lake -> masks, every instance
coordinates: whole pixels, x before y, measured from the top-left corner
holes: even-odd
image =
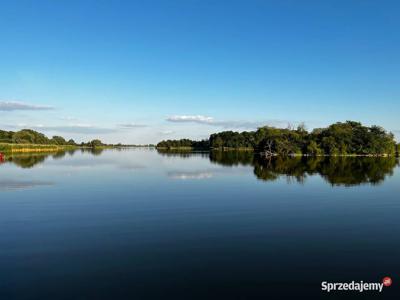
[[[308,158],[266,159],[247,152],[185,152],[175,153],[146,149],[128,149],[124,150],[80,151],[52,154],[27,154],[8,157],[0,166],[0,299],[259,299],[280,296],[358,296],[358,292],[321,292],[321,281],[344,282],[351,281],[380,282],[384,276],[391,276],[394,283],[391,288],[385,288],[381,296],[393,296],[398,290],[400,263],[400,168],[396,158]],[[365,292],[362,296],[377,296],[377,292]]]

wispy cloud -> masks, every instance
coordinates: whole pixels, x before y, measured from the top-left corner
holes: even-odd
[[[261,121],[235,121],[231,120],[233,121],[215,121],[212,125],[220,126],[224,128],[241,129],[239,128],[246,129],[255,129],[264,126],[268,125],[271,126],[275,126],[279,127],[283,124],[287,125],[287,122],[281,122]]]
[[[186,123],[190,122],[193,123],[208,124],[212,124],[214,121],[215,120],[211,117],[200,115],[175,115],[167,118],[167,121],[172,122],[183,123],[187,122]]]
[[[121,131],[121,129],[117,128],[106,127],[102,127],[90,124],[85,124],[73,123],[65,125],[55,125],[33,124],[19,123],[17,124],[4,124],[0,125],[2,128],[6,128],[9,130],[15,130],[30,129],[35,130],[41,132],[70,133],[81,134],[104,134],[113,133]]]
[[[256,129],[263,126],[285,127],[289,124],[297,124],[301,122],[291,122],[287,120],[276,120],[254,121],[232,120],[216,120],[212,117],[200,115],[175,115],[169,117],[166,119],[168,122],[183,123],[195,123],[204,125],[208,125],[222,127],[228,129]]]
[[[158,132],[162,135],[170,135],[175,133],[175,131],[169,130],[166,130]]]
[[[148,127],[149,126],[144,124],[130,123],[125,123],[123,124],[118,124],[117,126],[121,128],[127,129],[131,129],[140,128]]]
[[[98,127],[93,125],[87,124],[69,124],[71,125],[59,126],[51,126],[39,125],[29,126],[30,129],[32,129],[40,131],[51,131],[55,132],[72,133],[93,134],[112,133],[118,131],[118,130],[114,128],[110,128]]]
[[[0,111],[31,111],[46,110],[50,110],[54,109],[54,108],[50,106],[36,105],[15,101],[0,101]]]
[[[75,117],[69,116],[63,116],[65,117],[60,117],[61,120],[68,121],[75,121],[79,120]]]

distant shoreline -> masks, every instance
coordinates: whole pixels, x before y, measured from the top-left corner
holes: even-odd
[[[92,147],[88,146],[74,145],[63,145],[41,144],[20,144],[4,143],[0,143],[0,152],[5,154],[10,153],[30,153],[53,152],[58,152],[85,149],[89,150],[90,149],[100,150],[107,149],[117,149],[140,148],[156,148],[153,146],[143,145],[121,145],[123,146],[115,145],[105,145]]]
[[[50,152],[68,151],[78,149],[100,149],[117,148],[154,146],[152,145],[125,145],[120,143],[116,144],[107,144],[98,139],[96,139],[86,142],[77,143],[72,139],[67,140],[60,136],[54,136],[50,138],[41,133],[31,129],[23,129],[17,132],[0,130],[0,152],[9,153]]]
[[[117,148],[119,147],[105,146],[90,147],[86,146],[64,145],[39,144],[18,144],[0,143],[0,152],[5,154],[10,153],[28,153],[51,152],[58,152],[74,150],[85,149],[102,149],[113,148]]]
[[[169,147],[171,148],[163,147],[156,147],[157,151],[158,150],[169,152],[188,152],[192,151],[213,152],[252,152],[259,155],[264,155],[264,153],[256,150],[252,148],[233,148],[229,147],[205,149],[188,147]],[[387,154],[388,153],[380,154],[314,154],[316,155],[308,154],[300,154],[297,153],[293,154],[282,155],[284,154],[267,155],[267,157],[397,157],[397,155]]]

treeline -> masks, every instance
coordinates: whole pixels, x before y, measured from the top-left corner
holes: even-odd
[[[247,149],[261,152],[265,152],[271,155],[280,155],[284,156],[293,155],[309,155],[313,156],[324,155],[394,155],[399,149],[399,145],[396,144],[393,134],[378,126],[363,126],[360,122],[348,121],[343,123],[339,122],[331,125],[326,128],[318,128],[308,132],[302,124],[296,128],[288,128],[284,129],[266,126],[262,127],[255,131],[245,132],[238,132],[228,131],[212,134],[208,141],[203,141],[199,142],[188,140],[172,140],[160,142],[156,147],[165,148],[174,148],[185,147],[215,149]]]
[[[72,139],[67,140],[60,136],[54,136],[51,138],[49,138],[43,134],[33,130],[29,129],[24,129],[16,132],[0,130],[0,143],[15,144],[25,144],[46,145],[50,145],[67,146],[65,145],[74,146],[81,146],[94,148],[95,147],[110,146],[105,144],[101,140],[97,139],[87,142],[77,143]]]
[[[160,149],[185,149],[183,148],[202,150],[207,150],[211,147],[210,146],[209,140],[195,141],[187,139],[182,139],[178,140],[168,140],[159,142],[156,147]]]

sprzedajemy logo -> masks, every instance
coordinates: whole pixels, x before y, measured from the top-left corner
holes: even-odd
[[[356,291],[360,292],[369,291],[375,291],[382,292],[383,287],[388,287],[392,285],[392,279],[389,277],[384,277],[380,283],[378,282],[373,283],[360,281],[358,282],[354,281],[348,282],[336,282],[334,283],[325,281],[321,282],[321,290],[326,292],[339,291]]]

